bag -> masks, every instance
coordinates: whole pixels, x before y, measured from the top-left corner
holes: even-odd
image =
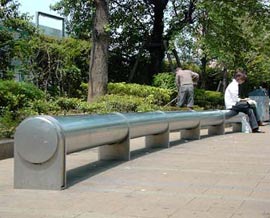
[[[250,104],[248,102],[244,101],[240,101],[236,103],[236,105],[232,107],[233,110],[238,111],[246,110],[250,108]]]
[[[241,121],[242,125],[241,124],[242,128],[241,129],[243,133],[251,133],[252,131],[252,130],[248,121],[248,117],[246,115],[241,117]]]

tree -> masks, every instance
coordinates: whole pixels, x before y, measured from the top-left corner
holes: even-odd
[[[164,43],[163,32],[164,34],[164,10],[165,10],[168,3],[168,0],[151,0],[147,1],[148,2],[152,5],[153,5],[153,26],[150,38],[150,40],[149,44],[147,44],[150,54],[150,62],[148,79],[148,83],[152,82],[153,75],[154,75],[161,72],[162,62],[164,58],[165,54]]]
[[[109,17],[107,1],[105,0],[95,0],[95,12],[93,25],[92,38],[92,45],[90,61],[89,72],[89,78],[88,97],[87,99],[90,103],[97,96],[103,95],[106,93],[106,89],[108,80],[108,56],[109,36],[108,31],[109,33]]]
[[[109,65],[109,78],[114,81],[127,80],[150,84],[152,75],[162,71],[161,64],[164,59],[164,53],[163,40],[169,41],[169,49],[173,50],[173,46],[177,41],[180,42],[177,50],[182,61],[196,63],[201,65],[201,69],[202,87],[207,86],[207,67],[210,61],[216,61],[219,66],[223,66],[223,73],[229,71],[239,65],[245,66],[245,53],[247,54],[253,46],[249,35],[244,33],[243,21],[247,18],[253,21],[257,20],[259,21],[266,20],[264,15],[269,15],[268,9],[269,5],[264,4],[259,0],[249,0],[245,1],[239,0],[234,1],[186,0],[183,1],[173,0],[111,0],[108,5],[110,16],[110,28]],[[74,4],[79,0],[61,0],[61,2],[68,2],[74,6],[74,12],[80,10],[84,15],[88,14],[89,19],[92,15],[92,9],[88,10],[86,5]],[[73,27],[81,26],[77,19],[71,21]],[[119,65],[115,65],[115,61],[120,61]],[[149,68],[145,71],[146,67],[149,63]],[[138,67],[136,71],[134,65]]]
[[[223,75],[223,89],[226,89],[226,79],[228,72],[226,71],[232,71],[239,67],[241,67],[249,71],[246,60],[246,55],[250,53],[253,49],[253,46],[256,41],[256,35],[258,35],[265,26],[269,26],[269,9],[260,1],[241,1],[239,0],[234,2],[222,1],[213,3],[212,1],[204,1],[204,8],[207,9],[207,18],[202,22],[207,28],[204,35],[201,37],[200,44],[204,44],[204,52],[209,60],[214,59],[217,63],[223,67],[222,71]]]
[[[108,5],[107,0],[60,0],[59,2],[51,6],[51,8],[57,11],[62,15],[67,16],[67,21],[68,33],[72,36],[76,38],[84,39],[88,39],[92,41],[92,46],[90,59],[89,64],[89,75],[88,100],[90,102],[97,96],[102,95],[106,93],[106,88],[108,80],[108,57],[109,35],[109,18]]]
[[[94,1],[90,0],[61,0],[56,3],[55,4],[50,6],[53,10],[57,11],[62,16],[66,17],[66,23],[67,33],[72,37],[81,39],[88,40],[91,38],[91,31],[93,23],[93,19],[95,10],[94,5]]]
[[[1,0],[0,17],[0,63],[1,67],[0,71],[2,75],[2,78],[7,79],[13,78],[13,73],[11,72],[14,68],[13,61],[19,54],[18,50],[27,49],[27,46],[23,42],[28,40],[30,36],[36,33],[36,29],[29,23],[29,16],[26,14],[20,14],[18,8],[19,10],[19,3],[15,0]]]
[[[250,50],[253,44],[251,35],[255,35],[257,31],[269,23],[266,18],[269,14],[266,6],[259,1],[236,1],[232,2],[228,1],[215,1],[206,0],[202,1],[194,1],[195,5],[190,25],[183,28],[183,30],[176,36],[180,35],[184,45],[179,48],[184,48],[189,44],[192,51],[192,57],[201,61],[201,83],[202,87],[206,87],[207,76],[206,73],[206,67],[210,61],[215,61],[217,66],[220,66],[224,77],[227,76],[228,71],[236,68],[240,66],[246,68],[245,60],[245,56]],[[249,25],[255,22],[258,29],[251,29],[247,30],[244,23],[249,21]],[[178,26],[170,28],[171,32],[175,32]],[[174,5],[176,15],[178,6]],[[174,26],[174,21],[172,25]]]
[[[87,83],[88,81],[89,59],[90,50],[91,46],[89,41],[70,38],[59,39],[42,35],[34,36],[27,42],[28,49],[22,51],[22,56],[27,58],[27,62],[22,64],[21,68],[24,68],[28,75],[27,79],[34,83],[39,88],[52,96],[63,96],[76,97],[80,96],[81,87],[82,82]]]
[[[110,81],[125,81],[141,83],[146,80],[148,75],[147,66],[149,58],[149,53],[146,47],[146,41],[149,41],[152,24],[152,18],[148,15],[152,12],[143,0],[125,0],[121,1],[117,0],[112,0],[110,3],[110,21],[111,33],[109,53],[109,77]]]

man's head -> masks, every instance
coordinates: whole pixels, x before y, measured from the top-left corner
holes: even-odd
[[[242,84],[246,81],[247,77],[246,73],[244,71],[238,70],[237,69],[235,76],[234,74],[234,79],[239,83],[237,84]]]
[[[182,68],[178,67],[175,69],[175,73],[176,72],[180,70],[182,70]]]

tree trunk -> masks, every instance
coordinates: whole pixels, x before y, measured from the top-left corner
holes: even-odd
[[[225,93],[225,90],[227,86],[227,77],[228,73],[227,68],[224,68],[223,70],[223,74],[222,87],[223,87],[222,92]]]
[[[131,82],[132,81],[134,77],[139,64],[140,59],[145,45],[145,43],[143,43],[139,50],[135,63],[129,75],[128,82]]]
[[[177,67],[181,67],[181,63],[178,55],[176,49],[173,49],[172,51],[176,61],[177,65]]]
[[[92,45],[90,61],[89,68],[89,77],[88,96],[87,101],[92,102],[96,96],[105,95],[108,81],[108,57],[109,35],[106,30],[108,26],[109,22],[109,17],[107,1],[105,0],[95,0],[96,11],[95,12],[93,29],[92,40]]]
[[[163,17],[164,19],[164,11],[167,5],[168,1],[168,0],[164,1],[161,1],[163,2],[157,1],[153,2],[154,4],[154,23],[153,30],[151,36],[151,41],[149,46],[150,58],[151,60],[150,65],[148,81],[146,82],[150,83],[152,81],[153,75],[157,74],[157,73],[161,72],[162,62],[164,58],[165,54],[163,43],[164,22]]]
[[[164,48],[167,55],[167,60],[168,58],[170,68],[172,73],[176,72],[175,71],[175,67],[173,65],[172,59],[170,54],[168,50],[168,44],[167,46],[168,42],[167,41],[163,41]]]
[[[201,58],[201,65],[202,63],[201,70],[201,76],[200,81],[201,79],[201,86],[199,86],[203,89],[207,88],[206,87],[206,69],[207,59],[205,55]]]

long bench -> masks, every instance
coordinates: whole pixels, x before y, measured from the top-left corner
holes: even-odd
[[[15,133],[14,170],[14,188],[35,189],[60,190],[66,188],[66,154],[79,151],[90,148],[99,147],[99,160],[130,160],[130,139],[145,136],[145,147],[162,147],[167,148],[170,146],[169,137],[169,133],[173,131],[181,131],[181,139],[200,139],[200,130],[203,128],[208,128],[208,135],[218,135],[225,134],[225,125],[232,124],[234,131],[241,131],[243,124],[242,119],[244,115],[239,115],[232,117],[229,116],[229,112],[224,110],[217,110],[215,111],[191,112],[167,112],[127,113],[126,114],[116,113],[104,115],[93,115],[59,116],[55,117],[49,116],[36,116],[25,119],[17,128]]]

